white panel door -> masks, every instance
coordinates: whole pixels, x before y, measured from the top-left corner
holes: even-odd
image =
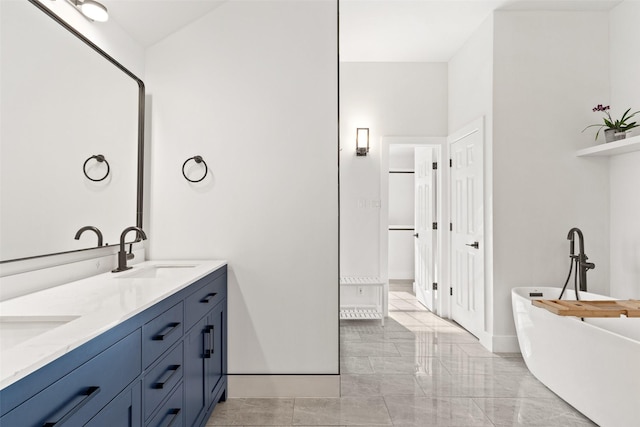
[[[415,167],[414,171],[415,183],[415,261],[415,286],[417,299],[430,310],[433,311],[434,303],[434,293],[431,286],[435,281],[435,231],[433,227],[435,207],[435,191],[433,167],[433,149],[424,147],[415,148]]]
[[[451,217],[452,221],[451,246],[451,299],[452,318],[475,336],[479,337],[484,328],[484,255],[483,222],[483,142],[482,129],[477,129],[453,141],[450,148],[452,162],[451,169]]]

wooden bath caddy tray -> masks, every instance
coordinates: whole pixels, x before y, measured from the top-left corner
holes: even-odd
[[[557,315],[564,316],[589,317],[618,317],[622,315],[629,317],[640,317],[640,300],[600,300],[586,301],[564,300],[533,300],[532,305],[543,308]]]

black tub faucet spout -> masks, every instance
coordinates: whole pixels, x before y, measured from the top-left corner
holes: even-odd
[[[587,262],[588,258],[585,253],[584,248],[584,239],[582,231],[578,228],[575,227],[570,229],[567,238],[570,242],[570,257],[573,259],[577,258],[579,287],[579,291],[587,292],[587,278],[586,274],[588,270],[595,268],[595,263]],[[579,241],[579,254],[575,256],[575,247],[574,240],[576,233]]]

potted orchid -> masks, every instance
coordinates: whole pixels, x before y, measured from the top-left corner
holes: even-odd
[[[606,128],[604,132],[605,134],[605,141],[609,142],[626,138],[626,133],[632,129],[640,126],[635,122],[626,123],[637,114],[640,113],[640,111],[630,113],[630,108],[625,111],[620,120],[613,120],[609,112],[611,106],[604,106],[600,104],[592,109],[593,113],[600,111],[605,113],[606,117],[603,118],[604,122],[603,124],[595,124],[587,126],[583,131],[591,127],[599,127],[595,137],[597,139],[602,128]]]

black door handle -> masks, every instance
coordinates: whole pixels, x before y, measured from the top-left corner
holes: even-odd
[[[206,359],[211,358],[213,354],[213,350],[211,347],[212,337],[214,326],[212,325],[206,325],[204,331],[203,330],[204,345],[205,349],[204,350],[204,358]]]
[[[466,244],[466,246],[468,246],[472,247],[476,249],[479,249],[479,242],[475,241],[477,242],[475,242],[471,244]]]
[[[415,236],[413,237],[419,238],[419,233],[416,233],[412,235]]]

